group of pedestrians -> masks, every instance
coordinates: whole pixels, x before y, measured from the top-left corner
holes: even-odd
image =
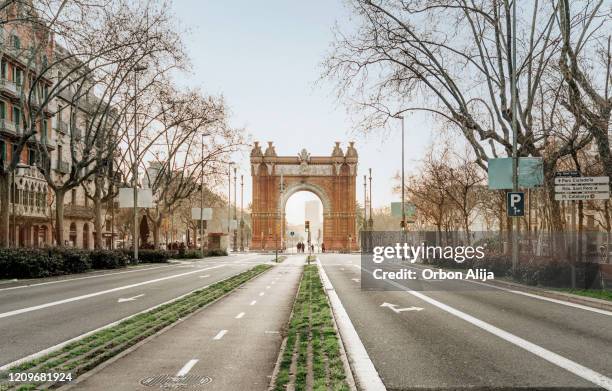
[[[306,244],[303,242],[298,242],[296,246],[297,246],[297,249],[298,253],[304,253],[306,248],[307,248],[307,244]],[[310,252],[314,252],[314,244],[310,244],[312,245],[309,245]]]

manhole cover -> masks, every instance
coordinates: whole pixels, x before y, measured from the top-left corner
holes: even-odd
[[[152,387],[156,387],[164,389],[175,389],[186,388],[208,384],[212,382],[211,377],[193,374],[189,374],[182,376],[177,376],[164,374],[160,375],[152,376],[142,379],[140,383],[145,386]]]

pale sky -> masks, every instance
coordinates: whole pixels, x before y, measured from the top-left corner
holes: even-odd
[[[373,195],[374,207],[386,206],[400,198],[392,193],[393,177],[401,168],[400,122],[396,124],[396,131],[386,134],[365,136],[355,133],[351,127],[353,121],[342,105],[338,103],[331,89],[331,82],[325,81],[315,84],[322,71],[321,64],[332,40],[332,28],[336,22],[341,26],[351,26],[348,11],[341,0],[269,0],[263,1],[241,0],[175,0],[173,8],[182,28],[189,31],[184,40],[193,66],[193,72],[184,82],[200,87],[207,93],[222,94],[231,110],[231,125],[246,128],[253,141],[274,141],[278,155],[296,155],[304,147],[313,155],[331,155],[335,141],[341,141],[344,151],[349,140],[355,141],[359,156],[357,199],[363,204],[363,176],[370,166],[373,170]],[[431,140],[430,126],[425,118],[416,114],[406,119],[406,169],[409,173]],[[251,187],[247,150],[243,155],[235,157],[245,178],[245,205],[251,201]],[[288,210],[288,218],[299,221],[304,207]]]

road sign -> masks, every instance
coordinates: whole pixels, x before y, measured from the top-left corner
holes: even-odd
[[[525,201],[524,192],[507,192],[507,212],[508,216],[513,217],[517,217],[524,216],[524,209]]]
[[[200,220],[201,216],[203,220],[211,220],[212,218],[212,209],[210,208],[203,208],[202,215],[201,213],[201,209],[199,208],[191,208],[191,215],[193,220]]]
[[[120,208],[134,208],[133,196],[134,198],[134,192],[133,188],[119,188],[119,192],[118,196]],[[138,207],[143,208],[150,208],[154,207],[153,195],[151,189],[138,189]]]
[[[555,177],[580,177],[580,172],[576,170],[571,170],[573,171],[563,171],[555,172]]]
[[[557,176],[555,179],[555,200],[562,201],[587,200],[606,200],[610,198],[610,189],[609,185],[610,179],[608,176],[594,177],[575,177]]]
[[[609,193],[555,193],[555,200],[560,201],[565,201],[586,200],[606,200],[610,198]]]
[[[295,232],[294,231],[290,231],[290,235],[291,237],[295,236]]]
[[[599,177],[555,177],[555,185],[574,184],[580,185],[585,184],[591,185],[600,184],[609,184],[610,180],[609,176],[603,176]]]
[[[518,186],[524,188],[532,188],[543,185],[543,162],[542,158],[532,157],[520,157],[518,160]],[[488,185],[489,189],[513,189],[512,172],[512,158],[496,158],[494,159],[489,159],[488,166]]]
[[[405,202],[404,205],[404,209],[405,215],[407,219],[414,217],[414,216],[416,212],[416,207],[413,203],[409,202]],[[391,202],[391,212],[392,216],[397,217],[402,217],[402,213],[401,202]]]
[[[554,187],[556,193],[597,193],[601,192],[604,193],[608,193],[610,189],[609,184],[587,184],[581,185],[574,184],[570,185],[558,185]]]

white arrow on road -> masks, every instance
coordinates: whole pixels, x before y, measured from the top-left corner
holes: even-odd
[[[380,306],[383,307],[387,307],[394,311],[395,313],[399,313],[405,311],[420,311],[424,309],[420,307],[415,307],[397,308],[395,307],[399,307],[397,305],[385,302]]]
[[[146,294],[141,294],[139,295],[127,298],[119,298],[117,302],[120,303],[124,302],[133,301],[145,295]]]

